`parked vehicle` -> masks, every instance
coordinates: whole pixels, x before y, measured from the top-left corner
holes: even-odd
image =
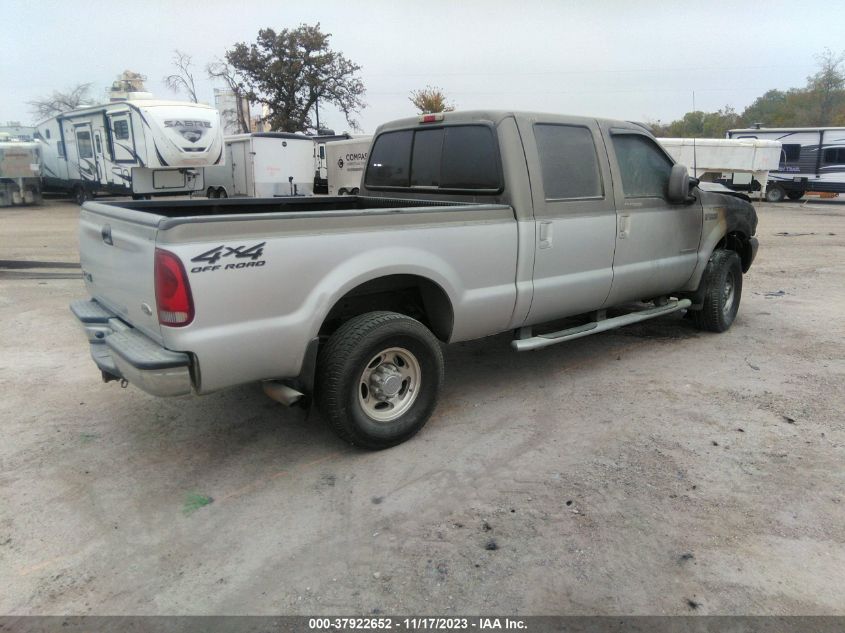
[[[778,168],[771,171],[766,189],[766,199],[770,202],[779,202],[785,199],[800,200],[806,192],[829,193],[845,193],[845,127],[822,127],[818,128],[757,128],[728,130],[727,137],[734,139],[776,140],[782,143],[782,151]]]
[[[269,132],[226,136],[224,140],[225,150],[225,164],[205,168],[205,184],[207,198],[244,197],[269,197],[299,195],[309,195],[313,194],[314,144],[311,137],[299,134]]]
[[[35,142],[0,142],[0,207],[25,204],[37,204],[41,202],[41,146]]]
[[[328,194],[333,196],[350,194],[355,196],[359,193],[361,182],[366,165],[372,136],[365,136],[352,139],[327,143],[325,147],[327,168]]]
[[[189,193],[203,190],[203,168],[223,162],[223,140],[217,111],[203,104],[142,99],[130,99],[66,112],[38,124],[36,133],[43,146],[43,186],[45,191],[72,193],[80,204],[98,194],[103,193],[143,197]]]
[[[326,145],[333,142],[342,141],[352,138],[348,133],[336,134],[331,130],[321,130],[321,134],[311,137],[314,143],[314,182],[313,191],[317,194],[328,194],[328,161],[326,151]]]
[[[693,176],[703,181],[720,183],[736,191],[743,191],[754,197],[764,198],[765,186],[769,179],[769,172],[778,168],[781,154],[781,145],[780,141],[750,139],[673,138],[657,138],[659,142],[677,162],[691,167]]]
[[[286,404],[313,397],[334,430],[348,441],[367,448],[385,448],[415,435],[433,413],[445,377],[441,345],[512,331],[516,351],[534,350],[684,309],[701,330],[727,331],[737,315],[744,278],[757,253],[756,214],[746,197],[718,185],[696,184],[643,127],[625,122],[547,114],[485,111],[426,115],[382,125],[375,134],[359,196],[240,200],[85,203],[80,218],[81,267],[90,299],[73,303],[72,310],[86,331],[93,357],[106,381],[121,379],[159,396],[209,392],[242,383],[262,380],[268,395]]]

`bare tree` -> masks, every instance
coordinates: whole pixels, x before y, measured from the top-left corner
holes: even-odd
[[[173,63],[177,70],[176,73],[169,75],[164,78],[164,82],[167,87],[177,93],[185,92],[191,101],[195,103],[198,101],[196,91],[194,76],[192,70],[192,56],[175,48],[174,52]]]
[[[427,114],[453,111],[455,108],[454,104],[448,103],[445,93],[439,87],[426,86],[426,88],[410,92],[409,99],[421,114]]]
[[[44,97],[28,102],[31,111],[37,120],[42,120],[63,112],[72,110],[84,105],[88,105],[92,103],[90,95],[91,83],[81,83],[67,91],[62,92],[58,91],[54,91],[50,96]]]
[[[232,67],[223,60],[218,59],[206,65],[206,73],[211,80],[222,80],[233,94],[236,106],[234,112],[223,112],[220,114],[235,120],[240,132],[250,132],[249,117],[249,103],[246,98],[247,89],[243,81]]]

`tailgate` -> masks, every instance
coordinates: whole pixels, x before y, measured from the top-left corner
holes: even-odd
[[[154,282],[154,265],[155,243],[158,223],[162,216],[155,214],[116,207],[101,203],[87,202],[82,208],[80,216],[80,261],[85,284],[90,295],[108,309],[119,315],[121,319],[161,343],[161,334],[156,312],[156,304]]]

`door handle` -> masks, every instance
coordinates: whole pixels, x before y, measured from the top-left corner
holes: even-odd
[[[552,247],[552,223],[549,221],[544,221],[540,223],[539,230],[539,248],[544,249]]]
[[[618,239],[624,239],[629,236],[630,224],[630,215],[619,215],[619,220]]]

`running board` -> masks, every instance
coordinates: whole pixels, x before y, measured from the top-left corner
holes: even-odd
[[[692,303],[690,299],[670,300],[666,305],[626,314],[616,317],[596,321],[583,325],[551,333],[513,340],[511,346],[518,351],[529,351],[539,349],[623,326],[672,313],[689,307]]]

